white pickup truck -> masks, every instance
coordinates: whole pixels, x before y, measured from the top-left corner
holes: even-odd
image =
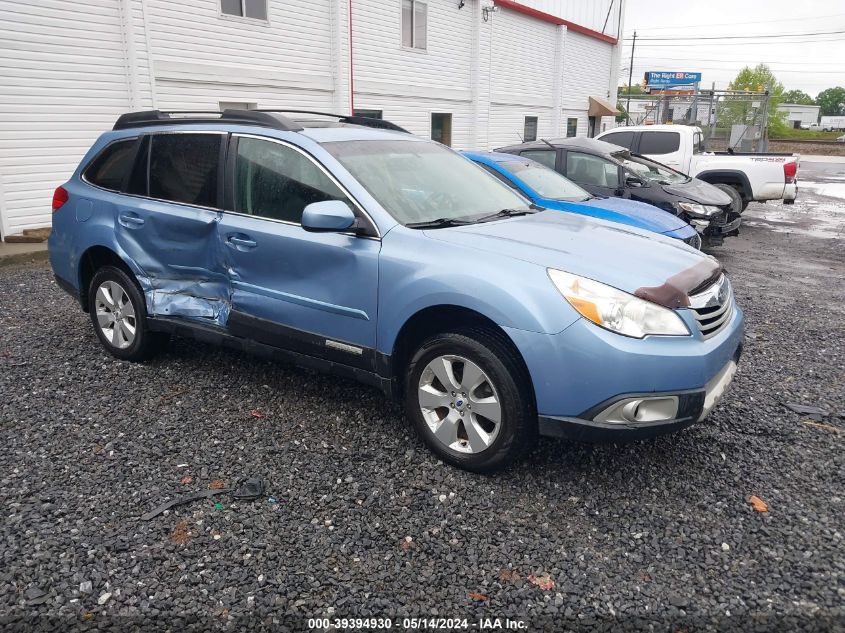
[[[648,125],[615,128],[596,137],[601,140],[628,148],[633,152],[660,162],[688,175],[708,182],[724,190],[734,200],[735,210],[740,212],[745,209],[750,201],[782,200],[787,204],[793,203],[797,196],[797,173],[800,156],[794,154],[719,152],[705,152],[702,130],[698,127],[679,125]]]

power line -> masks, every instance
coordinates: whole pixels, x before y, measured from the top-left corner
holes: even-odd
[[[834,42],[842,42],[843,38],[820,38],[820,39],[780,41],[774,42],[759,42],[761,41],[727,43],[722,45],[722,48],[732,46],[740,46],[761,45],[770,46],[782,44],[811,43]],[[641,45],[648,48],[657,47],[675,47],[696,46],[700,47],[702,45],[692,42],[686,43],[667,43],[649,44],[645,43]]]
[[[637,58],[641,60],[662,61],[668,61],[672,62],[677,61],[687,62],[712,63],[741,64],[746,65],[755,64],[778,65],[783,64],[795,67],[816,68],[830,67],[842,70],[842,64],[836,63],[792,62],[770,61],[763,61],[743,62],[736,59],[718,59],[698,57],[691,58],[687,57],[646,56],[640,56]]]
[[[711,36],[689,37],[644,37],[638,38],[642,41],[680,41],[703,40],[743,39],[754,39],[790,37],[802,37],[840,34],[845,33],[845,30],[838,30],[834,31],[815,32],[795,33],[765,34],[745,35],[729,35]],[[627,40],[631,38],[623,38]]]
[[[818,16],[799,18],[787,18],[768,20],[758,20],[746,22],[717,23],[703,24],[698,23],[694,25],[683,26],[673,25],[669,26],[647,27],[637,27],[639,31],[671,30],[675,30],[687,28],[693,28],[697,29],[708,28],[715,26],[739,26],[753,24],[788,22],[792,23],[798,21],[818,20],[835,17],[845,17],[845,13],[838,13]]]

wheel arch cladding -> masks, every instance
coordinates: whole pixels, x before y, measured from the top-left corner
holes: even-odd
[[[695,177],[711,184],[724,184],[734,186],[738,186],[741,195],[746,198],[753,198],[753,192],[746,174],[738,171],[728,170],[714,170],[702,172]]]
[[[441,304],[426,307],[413,314],[402,326],[394,342],[391,357],[392,372],[400,397],[407,367],[415,351],[424,340],[439,333],[450,332],[469,333],[473,330],[482,330],[497,337],[502,343],[508,347],[523,371],[523,378],[529,388],[531,400],[535,403],[535,396],[528,369],[521,352],[508,334],[491,319],[477,311],[459,305]]]
[[[84,311],[88,312],[88,303],[87,298],[91,281],[98,270],[105,266],[110,265],[117,267],[125,271],[136,283],[143,294],[143,289],[138,281],[138,277],[125,260],[113,250],[103,245],[94,245],[86,249],[80,256],[78,267],[78,273],[80,300]]]

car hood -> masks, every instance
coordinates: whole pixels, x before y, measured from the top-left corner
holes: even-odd
[[[670,194],[683,198],[693,202],[705,205],[723,206],[731,204],[732,200],[728,195],[716,187],[708,183],[693,177],[689,182],[681,184],[667,185],[662,185],[663,190]]]
[[[451,228],[425,231],[428,237],[455,245],[484,251],[531,262],[544,267],[559,269],[599,281],[630,293],[647,288],[660,287],[670,279],[705,262],[711,268],[718,265],[713,258],[691,248],[678,240],[618,224],[572,214],[547,210],[538,213],[496,221]]]
[[[673,214],[649,204],[628,200],[621,198],[609,197],[607,198],[595,198],[582,202],[548,201],[558,203],[553,206],[544,200],[540,205],[587,215],[601,219],[617,222],[638,228],[659,233],[665,233],[674,231],[686,226],[686,222]]]

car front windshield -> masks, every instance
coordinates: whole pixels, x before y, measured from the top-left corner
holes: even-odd
[[[541,197],[549,199],[571,201],[586,201],[592,197],[588,192],[567,178],[552,169],[529,159],[509,160],[498,162],[499,166],[515,176]]]
[[[691,180],[688,176],[659,163],[652,161],[641,156],[634,156],[627,152],[614,153],[614,158],[622,162],[625,168],[629,171],[644,179],[660,184],[664,184],[668,185],[685,183]]]
[[[362,140],[329,142],[321,145],[335,157],[396,220],[404,225],[422,224],[439,221],[469,222],[504,211],[531,213],[530,203],[483,169],[454,151],[432,142],[396,139],[392,140]]]

